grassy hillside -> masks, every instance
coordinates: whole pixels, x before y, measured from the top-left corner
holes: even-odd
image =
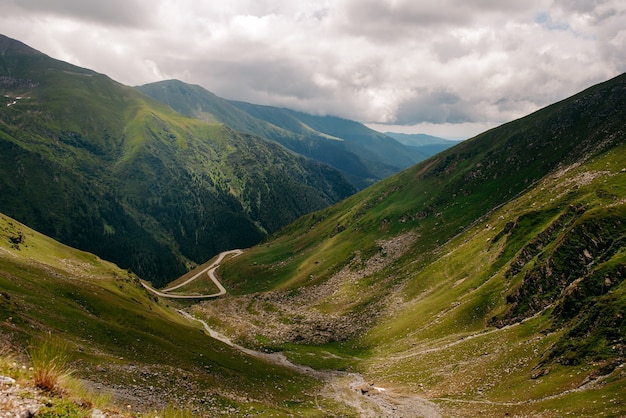
[[[293,135],[290,131],[283,129],[254,117],[236,107],[227,100],[217,96],[200,86],[188,84],[178,80],[167,80],[134,87],[139,91],[169,106],[181,114],[203,120],[210,123],[223,123],[240,132],[258,135],[267,138],[279,137]]]
[[[192,264],[202,262],[224,249],[249,246],[259,242],[265,235],[306,213],[320,209],[353,193],[354,189],[339,172],[328,166],[299,157],[277,145],[253,136],[239,133],[221,124],[212,124],[184,117],[170,108],[100,74],[52,59],[6,37],[0,38],[0,210],[63,242],[95,253],[137,273],[159,285],[179,276]]]
[[[149,295],[140,285],[137,277],[91,254],[62,245],[5,216],[0,214],[0,334],[4,351],[8,342],[15,353],[26,353],[28,348],[53,341],[62,346],[76,377],[86,379],[89,387],[101,394],[110,393],[113,402],[121,406],[132,405],[132,411],[146,412],[165,408],[168,404],[200,414],[217,414],[227,410],[229,416],[240,416],[244,412],[284,415],[290,413],[318,416],[313,398],[309,395],[319,384],[316,380],[243,354],[205,335],[202,330],[176,313],[173,308]]]
[[[418,394],[436,402],[446,416],[497,416],[519,414],[534,416],[619,416],[626,413],[621,394],[626,390],[626,375],[623,370],[626,326],[624,319],[625,299],[626,187],[626,76],[620,76],[514,122],[484,133],[377,184],[328,209],[305,216],[271,239],[222,266],[224,283],[241,296],[205,303],[197,310],[214,319],[217,312],[231,314],[214,322],[248,344],[286,350],[292,358],[320,367],[350,368],[363,372],[368,380],[408,395]]]
[[[415,148],[405,146],[393,139],[370,129],[359,123],[335,117],[320,117],[284,109],[222,99],[199,86],[186,84],[175,79],[136,87],[142,92],[170,106],[177,111],[188,116],[204,120],[221,122],[239,131],[256,135],[273,140],[302,155],[330,165],[338,169],[358,188],[362,188],[418,162],[427,157]]]

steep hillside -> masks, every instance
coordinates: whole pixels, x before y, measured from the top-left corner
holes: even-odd
[[[188,265],[202,262],[224,249],[249,246],[257,243],[267,234],[311,211],[320,209],[353,193],[354,189],[339,172],[328,166],[299,157],[279,146],[253,136],[239,133],[221,124],[212,124],[184,117],[161,104],[100,74],[52,59],[14,40],[0,36],[0,210],[38,230],[73,246],[93,252],[137,273],[159,285],[177,277],[187,270]]]
[[[359,123],[335,117],[318,117],[290,110],[222,99],[199,86],[191,85],[175,80],[169,80],[136,87],[142,92],[170,106],[182,114],[208,121],[222,122],[236,130],[264,137],[273,140],[302,155],[330,165],[338,169],[358,188],[362,188],[425,159],[428,155],[413,147],[407,147],[393,139],[370,129]]]
[[[384,180],[330,208],[301,218],[263,245],[254,248],[223,266],[224,285],[241,296],[204,303],[196,309],[247,344],[286,351],[291,358],[318,367],[347,368],[360,371],[377,386],[390,387],[406,396],[421,395],[439,404],[443,416],[498,416],[517,414],[527,416],[620,416],[626,414],[623,398],[626,382],[624,367],[626,319],[626,74],[527,116],[479,135],[393,177]]]
[[[236,107],[227,100],[217,96],[200,86],[188,84],[178,80],[167,80],[134,87],[139,91],[169,106],[181,114],[203,120],[210,123],[223,123],[240,132],[258,135],[267,138],[279,137],[293,135],[288,131],[253,117]]]
[[[103,397],[109,394],[113,403],[128,416],[164,409],[169,405],[192,411],[194,416],[239,416],[252,412],[266,415],[294,413],[320,417],[317,401],[310,395],[321,385],[317,380],[243,353],[207,336],[196,324],[185,319],[166,304],[149,295],[141,285],[137,277],[91,254],[67,247],[30,229],[14,220],[0,214],[0,355],[6,354],[8,348],[16,354],[29,352],[34,347],[45,344],[68,358],[75,377],[85,379],[84,384]],[[0,370],[18,379],[21,372],[9,368]],[[321,405],[333,407],[333,400],[324,400]],[[46,393],[49,399],[55,393]],[[82,409],[91,407],[82,403]],[[1,414],[5,404],[0,404]]]

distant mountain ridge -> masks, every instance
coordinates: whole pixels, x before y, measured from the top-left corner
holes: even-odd
[[[454,141],[426,134],[409,134],[389,132],[385,132],[385,135],[389,136],[404,144],[417,149],[417,150],[430,157],[451,147],[457,145],[460,141]]]
[[[353,193],[354,189],[339,172],[329,166],[295,155],[282,147],[252,135],[240,133],[223,125],[187,118],[132,88],[120,84],[101,74],[53,59],[9,38],[0,36],[0,168],[0,211],[64,243],[93,252],[159,284],[180,276],[190,264],[202,262],[222,250],[253,245],[285,224],[308,212],[322,208]]]
[[[224,99],[217,96],[200,86],[187,84],[177,80],[168,80],[135,87],[140,91],[170,106],[175,110],[185,115],[208,121],[221,122],[239,131],[257,135],[277,142],[289,149],[309,158],[331,165],[341,171],[351,182],[354,186],[360,189],[425,159],[428,155],[413,147],[408,147],[389,137],[368,128],[361,123],[331,116],[315,116],[288,109],[259,105]]]

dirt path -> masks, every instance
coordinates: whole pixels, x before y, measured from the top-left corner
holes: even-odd
[[[325,385],[319,395],[343,403],[356,410],[361,417],[373,418],[380,417],[401,418],[411,417],[440,418],[441,414],[438,406],[432,402],[418,396],[398,394],[388,389],[373,386],[367,383],[361,374],[327,370],[315,370],[307,366],[299,365],[291,362],[281,353],[265,353],[249,349],[234,343],[227,337],[212,329],[204,320],[198,319],[183,310],[177,310],[183,317],[201,323],[206,331],[211,337],[220,341],[251,356],[315,377],[323,381]]]

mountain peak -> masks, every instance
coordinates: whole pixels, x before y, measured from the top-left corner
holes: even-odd
[[[39,54],[43,55],[41,52],[21,42],[1,34],[0,35],[0,54],[4,55],[8,52],[23,54],[33,54],[31,55]]]

